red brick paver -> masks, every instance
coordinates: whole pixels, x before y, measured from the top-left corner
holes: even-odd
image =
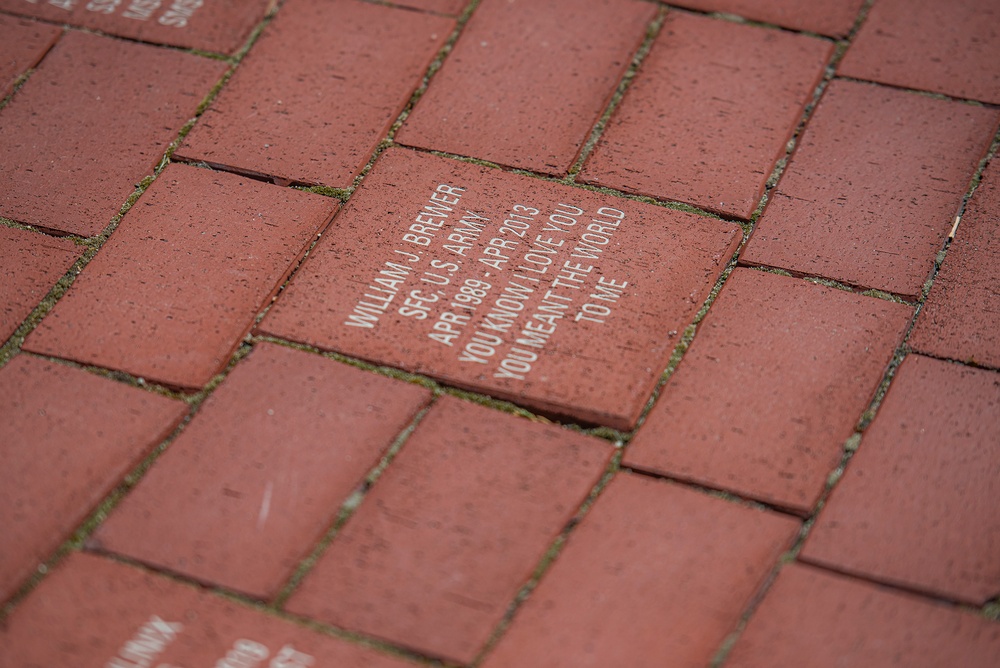
[[[675,344],[721,272],[740,238],[735,225],[459,162],[396,149],[382,157],[261,326],[265,332],[423,373],[547,411],[624,429],[634,424]]]
[[[456,15],[461,13],[470,2],[470,0],[396,0],[391,4],[444,14],[451,15]]]
[[[89,236],[104,229],[140,181],[159,163],[165,150],[226,68],[225,64],[189,54],[72,31],[64,36],[2,113],[0,128],[0,216],[45,228]]]
[[[253,28],[264,16],[269,7],[275,4],[274,0],[0,0],[0,9],[53,21],[95,29],[112,34],[144,41],[215,52],[232,53],[239,49],[248,38]]]
[[[452,20],[349,0],[300,0],[287,3],[233,78],[178,151],[178,156],[290,181],[348,188],[419,84],[424,72],[455,26]],[[330,37],[330,26],[336,26],[335,38]]]
[[[4,258],[0,269],[0,344],[8,339],[31,312],[45,297],[56,283],[82,254],[83,248],[66,239],[58,239],[14,228],[0,226],[0,257]]]
[[[668,18],[636,81],[631,86],[582,172],[581,181],[637,193],[684,201],[708,209],[748,219],[756,208],[776,161],[785,154],[786,146],[834,48],[823,40],[674,12]]]
[[[0,458],[4,463],[0,470],[0,524],[3,528],[3,539],[0,543],[0,602],[6,599],[57,548],[131,468],[175,427],[187,409],[182,403],[107,380],[85,372],[20,354],[0,369]]]
[[[995,512],[1000,489],[1000,374],[912,355],[902,365],[880,411],[862,441],[861,446],[805,543],[802,558],[815,563],[980,606],[1000,591],[1000,516]]]
[[[137,568],[90,555],[74,553],[55,571],[0,629],[0,668],[25,668],[29,666],[101,666],[117,668],[192,666],[294,668],[333,666],[340,668],[404,668],[413,664],[312,631]]]
[[[726,490],[808,514],[820,496],[829,473],[840,463],[843,445],[871,399],[912,317],[912,308],[780,276],[747,270],[736,270],[708,314],[692,346],[626,454],[625,464]]]
[[[542,581],[515,616],[511,627],[484,664],[484,668],[530,665],[535,668],[602,666],[668,666],[681,668],[707,665],[727,634],[735,628],[743,609],[797,532],[799,524],[790,518],[744,507],[676,486],[622,473],[595,504]]]
[[[1000,167],[994,163],[986,170],[981,184],[971,199],[957,233],[918,320],[910,342],[915,350],[992,367],[1000,367],[1000,293],[997,289],[1000,280]]]
[[[210,583],[242,591],[260,598],[273,598],[336,517],[337,510],[431,394],[425,389],[361,371],[319,356],[263,343],[245,362],[236,368],[156,466],[97,533],[91,544]]]
[[[794,564],[783,569],[725,663],[726,668],[840,668],[844,666],[904,666],[908,668],[940,668],[946,666],[969,668],[992,668],[1000,655],[1000,626],[949,606],[927,602],[919,598],[848,578]]]
[[[332,199],[261,183],[233,175],[174,164],[164,171],[120,224],[114,235],[25,343],[25,349],[119,370],[173,386],[198,389],[223,368],[260,309],[266,304],[336,209]]]
[[[0,15],[0,100],[11,93],[17,79],[28,70],[37,64],[58,39],[62,31],[58,27],[4,15]]]
[[[483,0],[448,60],[431,84],[398,135],[400,143],[480,158],[505,165],[552,174],[566,174],[613,93],[656,11],[653,5],[632,0]]]
[[[989,146],[1000,116],[996,111],[861,83],[834,81],[818,107],[789,166],[742,256],[742,260],[821,276],[856,285],[916,298],[929,274],[980,159]]]
[[[853,45],[849,48],[838,70],[842,75],[1000,104],[1000,6],[993,0],[956,0],[945,3],[937,0],[879,0],[873,6]]]
[[[289,610],[357,631],[375,635],[428,654],[466,663],[472,660],[554,539],[600,478],[610,458],[610,448],[602,441],[502,414],[446,397],[428,415],[289,603]]]
[[[865,0],[824,0],[820,2],[803,2],[799,0],[674,0],[672,4],[704,11],[728,13],[738,15],[753,20],[775,24],[789,28],[834,36],[844,36],[850,31]]]

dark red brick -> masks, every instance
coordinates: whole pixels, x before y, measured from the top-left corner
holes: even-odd
[[[548,412],[623,428],[634,424],[682,332],[703,302],[741,238],[737,225],[451,160],[397,149],[384,154],[262,324],[263,331],[386,364],[436,376],[448,383],[482,391]],[[627,284],[618,302],[592,298],[599,280]],[[603,323],[575,319],[587,303],[592,314],[605,303],[612,310]],[[508,321],[487,320],[500,296],[513,315]],[[445,312],[472,319],[452,326],[454,335],[439,325]],[[573,256],[584,233],[591,244],[590,258]],[[584,267],[557,283],[552,279],[567,263]],[[446,219],[427,215],[432,205],[456,209]],[[582,228],[603,219],[604,234]],[[426,224],[443,225],[431,234],[415,231]],[[530,360],[530,369],[513,365],[514,356]],[[539,346],[516,343],[535,333]],[[495,376],[522,370],[524,379]],[[515,284],[524,288],[519,296],[508,291]],[[538,211],[531,218],[515,205]],[[474,221],[469,210],[490,221]],[[427,238],[427,246],[406,241]],[[380,271],[400,272],[398,280]],[[508,323],[508,332],[490,330]],[[458,222],[462,216],[480,225]],[[522,332],[529,322],[537,331]],[[479,260],[496,260],[492,267]],[[450,202],[428,200],[431,195]],[[462,299],[476,311],[464,309]]]
[[[983,181],[973,196],[918,320],[909,342],[915,350],[992,367],[1000,367],[1000,294],[996,287],[1000,282],[1000,170],[995,162],[984,174]]]
[[[192,131],[176,155],[289,181],[349,188],[418,86],[426,70],[454,27],[454,20],[350,0],[301,0],[287,3],[246,58],[231,81]]]
[[[873,7],[839,68],[841,75],[1000,104],[1000,7],[994,0],[960,0],[944,3],[933,0],[879,0]]]
[[[273,598],[333,521],[339,508],[430,396],[429,390],[362,371],[316,355],[262,343],[202,406],[198,415],[139,485],[95,535],[92,545],[210,583],[238,590],[263,599]]]
[[[881,581],[906,586],[946,598],[981,605],[1000,591],[1000,518],[995,509],[1000,490],[1000,374],[913,355],[904,361],[875,419],[806,542],[802,555],[805,560]]]
[[[673,4],[703,11],[735,14],[752,20],[775,24],[789,28],[840,37],[847,34],[853,26],[865,0],[825,0],[821,2],[802,2],[798,0],[675,0]]]
[[[56,549],[132,467],[175,427],[187,410],[184,404],[78,370],[21,354],[0,369],[0,458],[5,463],[0,469],[0,522],[5,537],[0,542],[0,601],[5,600]]]
[[[0,257],[4,258],[0,269],[0,345],[10,337],[22,322],[45,297],[58,280],[64,275],[82,254],[83,248],[74,244],[71,240],[54,238],[18,229],[0,226]]]
[[[457,15],[461,13],[470,2],[470,0],[395,0],[392,4],[404,7],[408,7],[430,11],[448,15]]]
[[[92,555],[76,553],[69,556],[46,581],[21,604],[0,629],[0,668],[24,668],[30,666],[105,666],[109,668],[204,666],[231,667],[252,665],[261,668],[305,668],[315,666],[336,666],[340,668],[405,668],[414,664],[299,626],[173,580]]]
[[[748,219],[756,208],[777,160],[785,154],[786,147],[834,49],[831,43],[815,38],[681,13],[671,13],[634,82],[581,173],[581,181],[632,192],[683,201],[708,209]]]
[[[446,397],[433,408],[288,603],[291,611],[416,649],[427,654],[468,664],[476,655],[546,551],[598,481],[611,457],[611,446],[596,439],[518,418]]]
[[[808,514],[822,493],[829,473],[840,463],[843,445],[874,394],[912,318],[913,308],[776,275],[738,268],[730,278],[699,330],[692,345],[624,457],[627,465],[684,479]]]
[[[745,607],[798,531],[799,523],[786,516],[754,510],[675,485],[622,473],[595,503],[541,582],[515,616],[511,626],[483,667],[530,666],[537,668],[596,666],[641,666],[706,667],[728,633],[734,629]]]
[[[788,668],[806,666],[813,668],[840,668],[844,666],[904,666],[908,668],[939,668],[945,666],[960,666],[970,668],[991,668],[1000,654],[1000,625],[945,605],[800,565],[794,564],[784,568],[753,617],[725,663],[726,668]]]
[[[4,111],[0,126],[0,215],[30,225],[88,236],[97,234],[105,228],[144,176],[152,173],[170,143],[226,68],[227,64],[175,51],[72,31],[64,36]]]
[[[566,174],[614,91],[657,10],[653,4],[629,0],[483,0],[450,55],[396,137],[400,143],[485,159],[499,164],[552,174]]]
[[[744,253],[742,260],[830,278],[866,288],[875,288],[915,298],[928,277],[978,163],[990,144],[1000,116],[997,111],[861,83],[834,81],[824,96]]]
[[[131,373],[150,380],[185,388],[199,388],[224,367],[259,311],[266,305],[337,207],[332,199],[266,184],[229,174],[171,164],[140,199],[96,257],[26,341],[25,349]]]
[[[4,15],[0,15],[0,99],[11,93],[17,79],[28,70],[37,64],[58,39],[62,31],[57,27]]]
[[[243,46],[255,26],[276,0],[155,0],[151,3],[147,0],[0,0],[0,9],[53,21],[96,29],[107,33],[144,41],[215,52],[233,53]]]

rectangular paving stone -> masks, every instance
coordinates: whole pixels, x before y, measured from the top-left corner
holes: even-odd
[[[192,668],[203,666],[222,668],[307,668],[326,666],[341,668],[403,668],[416,665],[303,627],[190,586],[131,566],[88,554],[73,553],[15,611],[0,629],[0,668],[24,668],[28,666],[101,666],[107,668]]]
[[[92,548],[113,552],[214,585],[228,587],[262,599],[273,599],[338,515],[339,508],[431,395],[425,388],[365,372],[320,356],[262,343],[236,367],[134,491],[103,524],[88,545]]]
[[[0,226],[0,255],[3,259],[0,269],[0,342],[5,342],[46,296],[59,279],[67,272],[82,254],[84,249],[70,240],[55,238],[19,229]]]
[[[615,90],[656,13],[656,5],[630,0],[483,0],[446,61],[395,138],[399,143],[479,158],[504,165],[551,174],[566,174]]]
[[[280,180],[345,188],[350,187],[417,87],[430,64],[454,28],[454,20],[351,0],[301,0],[285,4],[217,99],[199,121],[176,155],[181,159],[198,160]]]
[[[1000,515],[995,511],[1000,489],[1000,374],[914,355],[905,359],[860,447],[806,541],[801,557],[812,563],[979,606],[1000,593]]]
[[[430,656],[467,664],[476,656],[543,555],[601,477],[613,453],[609,443],[446,397],[440,400],[423,421],[289,601],[289,611],[416,650]]]
[[[58,27],[5,15],[0,15],[0,100],[11,93],[18,78],[38,63],[58,39],[63,31]]]
[[[919,294],[947,235],[979,161],[988,148],[1000,118],[997,111],[857,82],[833,81],[819,105],[743,254],[741,260],[829,278],[857,286],[879,289],[915,299]]]
[[[853,26],[865,0],[825,0],[821,2],[803,2],[799,0],[673,0],[675,5],[704,11],[734,14],[751,20],[770,23],[797,30],[801,30],[838,37],[845,36]]]
[[[798,522],[786,516],[752,509],[671,484],[629,474],[620,474],[601,495],[536,588],[515,615],[512,624],[483,664],[484,668],[530,665],[534,668],[610,666],[701,668],[708,665],[727,634],[735,628],[742,613],[800,527]]]
[[[959,0],[943,3],[933,0],[880,0],[875,3],[838,69],[841,75],[994,103],[1000,103],[1000,35],[997,30],[1000,20],[1000,6],[993,0]]]
[[[642,67],[580,174],[580,181],[631,192],[683,201],[704,208],[748,219],[755,210],[777,160],[782,157],[806,105],[822,77],[834,47],[830,42],[810,37],[682,13],[670,13]]]
[[[259,311],[267,304],[336,209],[335,200],[291,189],[281,188],[233,175],[180,165],[170,165],[124,218],[109,241],[24,343],[27,350],[127,372],[146,379],[181,388],[200,388],[225,366]]]
[[[793,563],[783,569],[725,662],[726,668],[768,668],[808,666],[812,668],[840,668],[844,666],[905,666],[909,668],[939,668],[945,666],[988,668],[995,666],[1000,652],[1000,625],[949,606],[934,603],[921,598]]]
[[[403,7],[407,7],[449,15],[460,15],[465,8],[471,0],[394,0],[393,4]]]
[[[224,63],[180,52],[70,30],[5,109],[0,127],[0,215],[26,224],[87,236],[100,234],[143,178],[152,173],[169,145],[228,66]]]
[[[1000,294],[996,287],[1000,282],[1000,166],[994,163],[983,173],[983,179],[970,201],[957,232],[922,310],[909,342],[914,349],[941,357],[952,358],[985,366],[1000,367]]]
[[[448,383],[521,403],[540,411],[626,429],[635,423],[682,332],[707,296],[741,239],[737,225],[461,162],[397,149],[385,152],[263,323],[260,331],[436,377]]]
[[[0,0],[0,9],[20,14],[98,30],[111,34],[143,41],[213,52],[232,54],[244,45],[254,27],[275,4],[275,0]]]
[[[52,553],[138,462],[172,431],[187,411],[183,403],[95,376],[83,371],[25,355],[18,355],[0,370],[0,460],[0,522],[4,536],[0,544],[0,601],[6,600]]]
[[[828,475],[840,464],[844,445],[873,396],[914,313],[911,307],[812,284],[806,281],[739,268],[731,276],[700,327],[692,345],[658,399],[657,403],[626,452],[625,465],[664,474],[779,506],[808,515],[823,491]]]

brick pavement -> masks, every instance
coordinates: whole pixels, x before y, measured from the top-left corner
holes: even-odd
[[[993,0],[840,0],[816,4],[778,0],[417,0],[0,0],[0,527],[0,667],[303,668],[314,666],[997,666],[1000,655],[1000,343],[997,338],[999,239],[1000,39]]]

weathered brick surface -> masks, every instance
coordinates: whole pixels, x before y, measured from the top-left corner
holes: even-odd
[[[600,478],[610,458],[611,446],[597,439],[535,423],[446,397],[433,408],[288,603],[289,610],[437,656],[467,664],[475,657],[542,556]]]
[[[803,559],[842,571],[927,592],[940,597],[981,605],[1000,591],[1000,516],[995,511],[1000,485],[1000,374],[913,355],[905,359],[876,417],[807,540],[802,553]]]
[[[944,3],[933,0],[879,0],[873,7],[838,70],[842,75],[999,104],[1000,100],[1000,7],[994,0],[960,0]]]
[[[651,51],[580,175],[580,181],[678,201],[748,219],[758,204],[777,159],[785,154],[786,145],[823,74],[833,44],[819,39],[681,13],[671,13]]]
[[[183,388],[198,388],[223,369],[242,337],[336,209],[335,200],[226,174],[174,164],[163,173],[125,217],[114,234],[65,295],[24,343],[28,350],[128,372],[144,378]]]
[[[458,15],[470,4],[470,0],[397,0],[394,4],[404,7],[408,7],[449,15]]]
[[[197,416],[134,491],[99,530],[90,545],[264,599],[273,598],[336,517],[339,508],[421,406],[429,401],[430,393],[422,388],[372,374],[311,354],[262,343],[233,372],[201,408]]]
[[[1000,168],[995,161],[984,173],[982,182],[970,201],[941,269],[936,278],[909,342],[914,349],[941,357],[951,358],[991,367],[1000,367],[1000,292],[996,289],[1000,281]]]
[[[0,269],[0,342],[6,341],[45,297],[56,283],[82,254],[83,248],[66,239],[59,239],[14,228],[0,226],[0,255],[3,259]]]
[[[166,149],[226,68],[225,64],[186,53],[71,31],[60,41],[2,113],[0,128],[0,216],[31,225],[87,236],[98,234],[106,227],[142,178],[152,173]]]
[[[930,273],[981,157],[989,146],[1000,116],[997,111],[862,83],[836,81],[832,83],[803,134],[802,140],[743,254],[742,260],[822,276],[862,287],[875,288],[916,298]]]
[[[844,443],[873,396],[912,318],[913,308],[776,275],[737,268],[702,323],[692,345],[625,455],[625,464],[714,487],[808,514],[822,493],[829,473],[840,463]]]
[[[864,3],[864,0],[825,0],[821,2],[802,2],[798,0],[676,0],[671,4],[703,11],[735,14],[752,20],[770,23],[797,30],[803,30],[831,36],[844,36],[850,31]]]
[[[28,70],[36,65],[57,40],[62,32],[58,27],[4,15],[0,15],[0,99],[11,93],[17,79]]]
[[[652,4],[630,0],[483,0],[448,59],[396,137],[400,143],[475,157],[506,165],[551,174],[565,174],[605,108],[657,10]]]
[[[611,483],[569,539],[564,549],[514,618],[511,626],[483,665],[487,668],[530,665],[538,668],[598,666],[651,666],[701,667],[708,665],[725,636],[735,627],[746,605],[798,531],[799,523],[786,516],[751,509],[674,485],[623,473]]]
[[[185,404],[107,380],[88,373],[21,354],[0,369],[0,458],[4,463],[0,470],[0,522],[4,537],[0,544],[0,601],[6,600],[29,575],[51,554],[139,461],[174,428],[186,411]]]
[[[177,153],[178,157],[201,161],[284,180],[348,188],[419,85],[425,71],[453,29],[454,20],[350,0],[299,0],[286,3],[221,94],[200,120]]]

